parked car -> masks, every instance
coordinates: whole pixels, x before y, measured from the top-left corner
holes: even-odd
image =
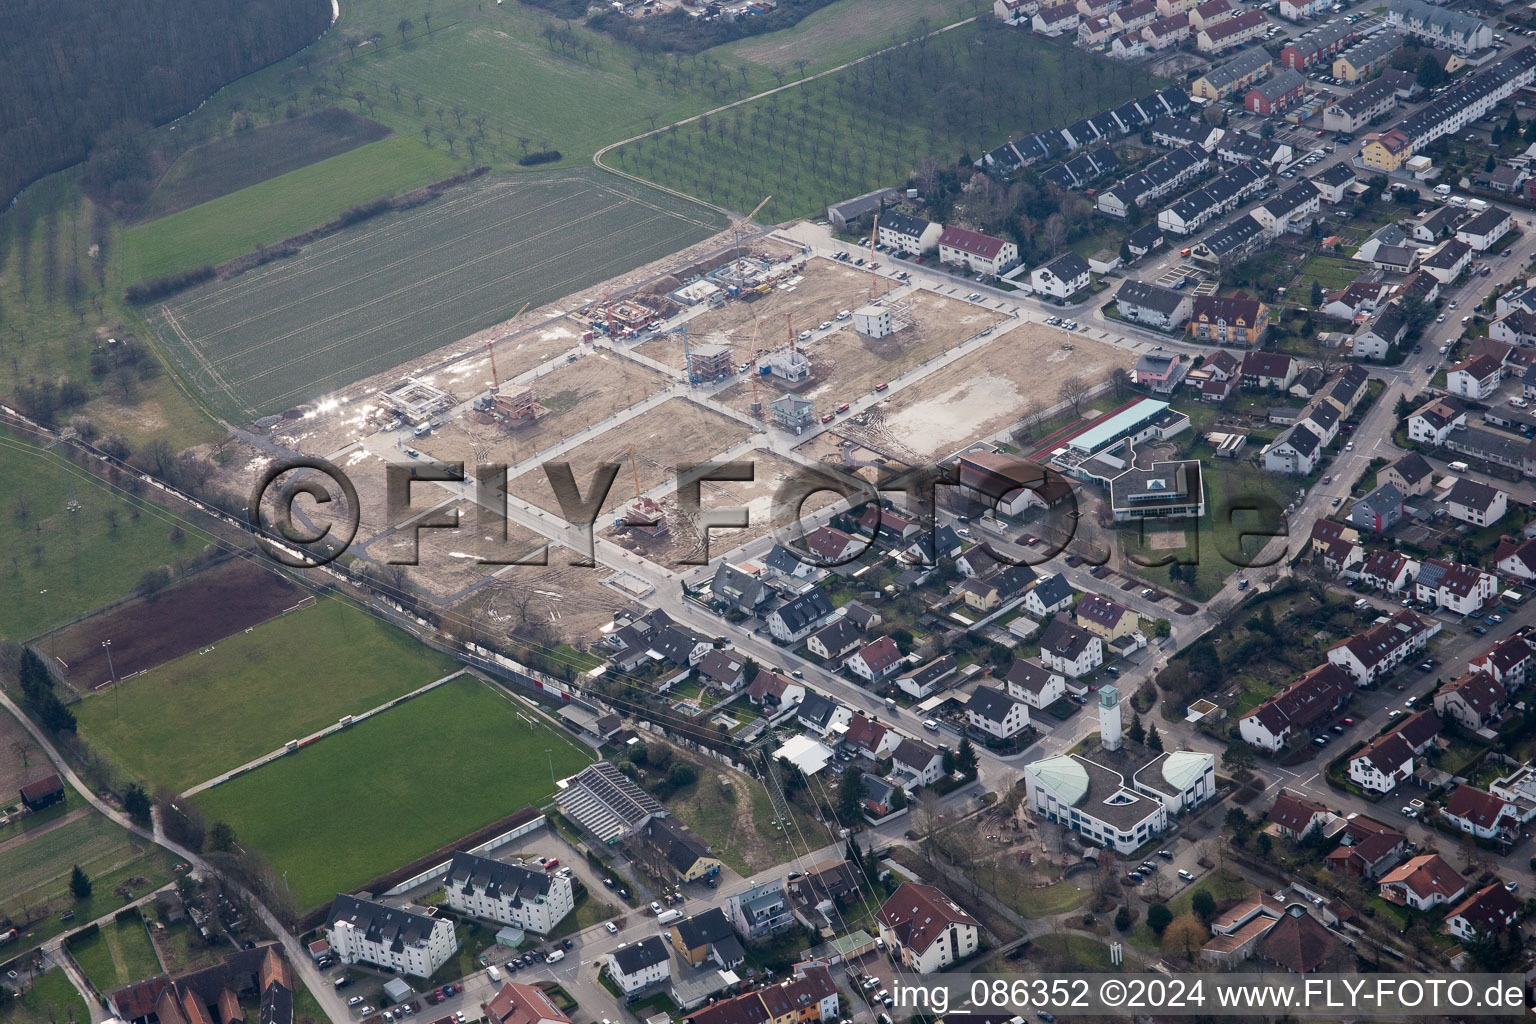
[[[1189,871],[1185,869],[1180,869],[1177,873],[1179,878],[1185,882],[1189,882],[1193,881],[1195,876]]]
[[[616,934],[618,931],[618,927],[612,922],[605,922],[605,928],[609,934]]]

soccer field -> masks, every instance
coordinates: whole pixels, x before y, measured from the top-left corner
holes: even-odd
[[[526,301],[536,307],[699,241],[725,225],[712,211],[587,168],[469,184],[414,210],[388,215],[314,243],[299,254],[228,280],[213,282],[145,312],[175,361],[221,415],[240,422],[284,410],[448,344],[513,315]]]
[[[183,656],[74,705],[82,734],[121,769],[148,782],[185,789],[336,722],[341,716],[363,712],[455,671],[458,663],[342,600],[333,598],[289,613],[222,640],[204,651]]]
[[[547,726],[491,686],[467,675],[195,798],[209,819],[230,822],[242,843],[260,850],[278,873],[285,872],[298,904],[309,909],[427,854],[525,806],[544,804],[555,790],[551,776],[567,777],[595,759],[589,749],[555,728]]]

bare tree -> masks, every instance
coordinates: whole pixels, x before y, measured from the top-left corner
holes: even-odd
[[[1074,375],[1063,380],[1058,389],[1057,396],[1060,400],[1070,403],[1075,415],[1079,414],[1082,402],[1088,397],[1091,387],[1082,375]]]

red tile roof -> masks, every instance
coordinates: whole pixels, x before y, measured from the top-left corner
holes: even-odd
[[[902,945],[920,955],[936,941],[950,924],[977,926],[975,919],[936,887],[907,881],[901,885],[882,907],[878,915],[879,922],[892,930]]]
[[[985,259],[995,259],[1006,243],[1001,239],[953,226],[945,228],[939,241],[940,246],[955,248],[972,255],[980,256]],[[1042,11],[1041,16],[1046,17],[1048,12]]]

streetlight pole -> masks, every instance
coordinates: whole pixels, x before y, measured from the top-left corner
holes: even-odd
[[[47,597],[48,589],[44,588],[39,591],[45,607],[45,615],[47,616],[49,627],[49,632],[52,633],[54,627],[51,615],[51,611]]]
[[[120,712],[120,700],[117,695],[118,687],[110,649],[113,642],[109,639],[101,642],[101,647],[106,651],[114,696],[114,701],[115,711]]]
[[[546,748],[546,753],[549,761],[549,765],[551,774],[552,786],[556,786],[557,784],[552,762],[552,748]]]

